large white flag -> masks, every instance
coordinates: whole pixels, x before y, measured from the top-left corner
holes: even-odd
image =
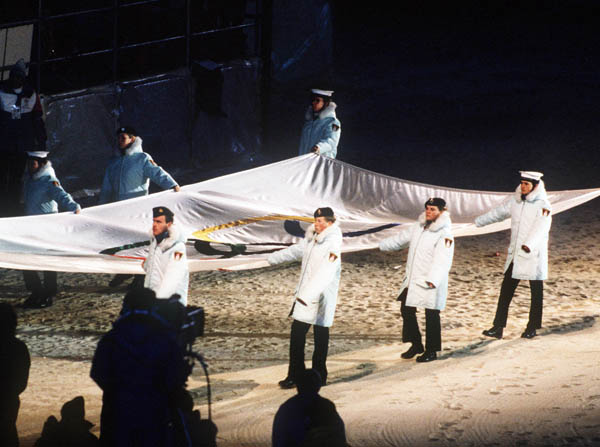
[[[475,217],[497,206],[512,194],[447,188],[402,180],[375,173],[335,160],[310,154],[257,168],[182,187],[181,192],[166,191],[134,199],[85,209],[78,215],[70,213],[0,219],[0,267],[5,268],[83,272],[122,273],[142,273],[141,263],[146,255],[150,232],[153,206],[166,206],[174,212],[176,222],[187,236],[187,253],[191,271],[225,268],[249,268],[261,266],[269,253],[294,243],[302,238],[316,208],[327,206],[333,208],[344,235],[343,252],[375,248],[381,240],[416,220],[429,197],[441,197],[446,200],[454,225],[453,232],[457,236],[481,234],[506,229],[510,224],[510,220],[478,229],[472,224]],[[583,203],[600,195],[599,189],[548,192],[554,214]]]

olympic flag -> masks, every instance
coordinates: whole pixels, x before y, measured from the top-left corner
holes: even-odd
[[[477,229],[473,223],[475,217],[497,206],[513,194],[448,188],[411,182],[375,173],[335,160],[309,154],[183,187],[180,192],[166,191],[120,202],[83,209],[79,215],[68,213],[0,219],[0,268],[107,273],[142,273],[141,262],[145,258],[149,241],[153,206],[166,206],[175,213],[175,222],[187,236],[187,252],[190,271],[221,269],[242,269],[264,266],[267,254],[294,243],[302,238],[316,208],[328,206],[334,210],[343,233],[343,252],[376,248],[381,240],[416,220],[429,197],[444,197],[452,217],[455,236],[474,235],[503,230],[509,227],[510,220]],[[588,201],[600,195],[599,189],[547,192],[555,214]]]

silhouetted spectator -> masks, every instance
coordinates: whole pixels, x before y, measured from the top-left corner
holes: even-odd
[[[46,421],[43,428],[41,436],[34,444],[35,447],[95,447],[99,445],[98,438],[88,431],[95,425],[85,419],[84,397],[79,396],[65,403],[61,409],[61,419],[60,423],[52,414]]]
[[[156,300],[154,292],[148,289],[135,289],[127,293],[120,318],[113,325],[113,329],[103,336],[98,344],[94,357],[91,370],[91,377],[104,391],[101,421],[100,445],[113,447],[126,446],[173,446],[173,433],[170,427],[170,406],[176,394],[185,384],[188,369],[181,349],[176,340],[176,332],[166,321],[156,317],[151,310]]]
[[[309,369],[299,374],[297,381],[298,394],[282,404],[275,415],[272,434],[272,447],[286,447],[307,446],[316,447],[320,446],[329,447],[346,447],[345,427],[343,421],[337,412],[334,403],[318,394],[322,380],[317,371]]]
[[[26,67],[25,62],[21,59],[11,68],[8,81],[0,85],[0,216],[16,216],[20,214],[19,202],[21,193],[21,182],[25,168],[27,151],[45,150],[46,135],[45,126],[42,118],[43,112],[38,94],[27,81]]]
[[[29,374],[30,362],[29,352],[26,345],[15,336],[17,324],[16,314],[12,306],[6,303],[0,303],[0,446],[7,447],[19,446],[16,426],[16,422],[20,404],[19,396],[26,388]]]

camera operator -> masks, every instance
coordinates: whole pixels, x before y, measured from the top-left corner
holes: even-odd
[[[95,352],[90,375],[103,391],[100,441],[102,446],[144,446],[169,447],[175,445],[171,421],[173,403],[185,388],[185,383],[191,367],[185,361],[183,348],[178,341],[178,321],[169,321],[155,312],[156,296],[151,289],[133,289],[126,295],[120,317],[109,332],[102,337]],[[185,317],[185,309],[181,305],[179,314]]]

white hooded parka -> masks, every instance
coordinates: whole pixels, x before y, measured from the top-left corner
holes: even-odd
[[[448,284],[448,274],[452,264],[454,248],[454,240],[451,230],[451,220],[448,212],[444,211],[425,229],[426,220],[424,211],[410,228],[382,241],[379,246],[381,251],[393,251],[402,249],[409,245],[405,276],[400,290],[400,294],[408,287],[406,302],[407,306],[431,309],[443,310],[446,304]],[[434,288],[429,287],[428,282],[434,284]]]
[[[304,238],[297,244],[271,254],[268,258],[269,264],[273,265],[285,262],[302,260],[300,279],[294,294],[293,311],[291,315],[294,319],[305,323],[328,327],[332,326],[337,302],[337,297],[341,273],[341,255],[342,233],[337,223],[333,223],[319,234],[316,234],[313,223],[307,230]]]
[[[302,129],[299,150],[299,155],[309,154],[314,146],[318,146],[320,155],[330,158],[336,158],[341,132],[341,125],[336,116],[336,104],[330,101],[330,104],[318,113],[316,117],[314,115],[310,105],[305,114],[305,122]]]
[[[517,187],[513,196],[498,207],[476,218],[475,223],[477,227],[483,226],[511,218],[511,237],[504,269],[504,273],[513,262],[512,278],[523,280],[545,280],[548,276],[548,238],[552,220],[551,213],[551,206],[548,200],[544,184],[541,180],[532,191],[522,200],[520,186]],[[529,248],[530,252],[526,253],[522,248],[523,244]]]
[[[142,265],[146,273],[144,283],[144,287],[149,288],[155,292],[157,298],[162,299],[168,299],[174,294],[180,295],[180,301],[182,305],[186,306],[187,302],[189,275],[185,243],[185,238],[175,224],[172,224],[168,231],[168,236],[159,243],[152,235],[149,251],[146,259]]]
[[[150,155],[143,151],[141,137],[137,136],[134,142],[121,154],[120,152],[110,159],[106,169],[100,193],[99,203],[104,204],[147,195],[149,190],[149,182],[152,181],[163,189],[170,189],[178,185],[169,173],[155,163]]]
[[[36,172],[32,174],[27,171],[24,177],[24,186],[23,190],[25,210],[25,215],[34,215],[56,213],[61,209],[75,212],[81,209],[80,205],[73,200],[72,196],[65,191],[60,184],[50,161],[49,161]]]

